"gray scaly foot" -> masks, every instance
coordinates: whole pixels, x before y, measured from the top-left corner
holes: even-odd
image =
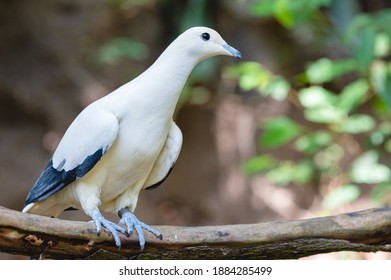
[[[96,225],[98,235],[100,234],[102,226],[106,228],[111,234],[113,237],[115,241],[116,246],[120,249],[121,249],[121,243],[120,238],[118,232],[122,233],[128,236],[129,236],[126,230],[122,227],[108,220],[100,213],[98,209],[93,209],[95,210],[91,211],[90,216],[94,221]]]
[[[118,224],[124,224],[127,228],[127,234],[130,235],[132,234],[133,227],[135,228],[139,238],[139,243],[142,251],[144,250],[145,244],[145,239],[144,235],[143,230],[144,229],[152,233],[157,236],[161,241],[163,237],[162,235],[159,231],[144,223],[138,220],[136,216],[127,208],[126,207],[121,209],[118,213],[118,214],[121,219]]]

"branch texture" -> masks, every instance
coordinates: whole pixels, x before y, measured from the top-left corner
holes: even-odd
[[[34,258],[42,257],[57,259],[233,259],[295,259],[315,254],[339,251],[348,251],[371,252],[382,251],[391,252],[391,207],[379,208],[333,216],[292,221],[249,224],[197,227],[154,226],[165,236],[162,241],[146,231],[146,251],[140,252],[137,238],[134,234],[129,238],[122,236],[122,249],[118,250],[109,234],[105,230],[97,237],[94,223],[69,221],[23,213],[0,207],[0,251],[16,254],[30,256]]]

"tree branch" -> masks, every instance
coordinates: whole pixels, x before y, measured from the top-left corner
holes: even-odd
[[[155,226],[163,233],[164,239],[160,241],[150,233],[146,233],[146,251],[140,252],[137,238],[134,234],[129,238],[122,236],[122,249],[118,250],[109,234],[105,230],[97,237],[95,224],[86,222],[68,221],[23,213],[0,207],[0,251],[29,256],[36,258],[40,256],[56,259],[122,259],[126,258],[139,259],[294,259],[316,254],[338,251],[350,251],[371,252],[382,251],[391,252],[391,207],[373,209],[334,216],[283,222],[272,222],[256,224],[194,227]]]

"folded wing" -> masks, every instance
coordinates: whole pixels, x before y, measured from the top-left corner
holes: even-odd
[[[174,123],[172,123],[165,143],[155,163],[147,180],[143,186],[147,189],[152,189],[156,188],[161,185],[164,181],[169,175],[179,155],[181,149],[183,137],[181,131],[178,126]]]
[[[43,200],[48,197],[59,191],[77,179],[82,177],[90,171],[108,150],[112,145],[117,137],[119,126],[117,118],[111,113],[95,107],[87,107],[74,121],[67,130],[53,155],[48,164],[39,177],[29,193],[25,203],[25,207],[32,203]]]

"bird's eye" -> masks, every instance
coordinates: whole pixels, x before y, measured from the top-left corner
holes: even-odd
[[[202,40],[207,41],[210,39],[210,34],[206,32],[204,33],[202,33],[201,36]]]

